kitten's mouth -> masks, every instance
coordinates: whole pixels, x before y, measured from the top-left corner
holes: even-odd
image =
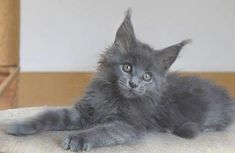
[[[131,89],[126,92],[130,95],[134,95],[132,96],[137,95],[134,90]]]
[[[127,98],[133,98],[138,97],[138,95],[137,91],[136,91],[132,89],[122,89],[120,90],[122,95]]]
[[[125,97],[129,98],[133,98],[137,96],[137,94],[132,90],[127,90],[122,93]]]
[[[122,95],[127,98],[133,98],[138,97],[142,95],[142,93],[138,93],[140,92],[135,89],[129,87],[122,83],[120,84],[119,85],[119,90]]]

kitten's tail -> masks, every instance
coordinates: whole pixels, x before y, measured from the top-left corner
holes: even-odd
[[[14,122],[9,124],[5,127],[5,131],[7,134],[16,135],[28,135],[38,133],[42,131],[55,130],[79,129],[80,128],[80,121],[79,123],[80,117],[79,112],[74,108],[64,108],[60,109],[56,108],[57,109],[53,109],[47,110],[37,115],[22,121]]]

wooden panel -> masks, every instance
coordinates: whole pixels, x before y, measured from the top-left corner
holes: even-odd
[[[1,66],[18,65],[19,59],[19,29],[20,5],[20,1],[18,0],[0,0],[0,64]]]
[[[76,99],[82,95],[86,87],[89,83],[92,77],[93,73],[85,72],[80,72],[76,73],[22,73],[20,76],[20,80],[18,102],[18,107],[47,105],[52,106],[66,105],[70,105],[74,103]],[[219,84],[227,88],[232,95],[235,96],[235,73],[212,73],[214,72],[206,73],[194,73],[186,72],[182,75],[196,75],[204,78],[211,79],[215,81]]]
[[[11,68],[0,68],[0,110],[2,109],[13,108],[15,106],[17,98],[17,82],[18,70],[19,69],[10,67]]]
[[[17,98],[17,91],[16,93],[17,86],[17,82],[15,79],[9,86],[1,97],[0,100],[0,110],[4,109],[8,109],[13,108],[16,106]]]
[[[19,107],[28,106],[34,106],[47,105],[51,106],[64,105],[68,105],[74,103],[78,97],[82,95],[92,76],[92,73],[22,73],[20,76],[18,105]]]

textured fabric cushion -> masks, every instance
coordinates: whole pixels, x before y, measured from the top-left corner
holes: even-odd
[[[209,133],[205,133],[200,135],[196,138],[191,140],[181,138],[170,134],[166,134],[158,133],[149,135],[144,138],[141,143],[132,145],[124,146],[117,146],[104,148],[92,149],[89,153],[235,153],[235,123],[225,131],[221,132]],[[62,141],[64,136],[71,132],[67,131],[63,132],[46,132],[39,134],[30,136],[22,137],[17,137],[4,134],[1,129],[0,134],[0,152],[7,153],[67,153],[70,151],[65,151],[61,146]],[[25,108],[15,109],[0,111],[0,123],[1,127],[10,121],[20,119],[24,117],[30,116],[43,110],[47,109],[47,107],[39,107],[37,108]]]

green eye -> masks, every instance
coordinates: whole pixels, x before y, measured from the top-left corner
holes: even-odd
[[[124,64],[122,68],[124,72],[128,72],[128,73],[132,71],[132,68],[130,64]]]
[[[143,74],[143,80],[148,81],[150,81],[152,78],[151,74],[146,72],[146,73]]]

